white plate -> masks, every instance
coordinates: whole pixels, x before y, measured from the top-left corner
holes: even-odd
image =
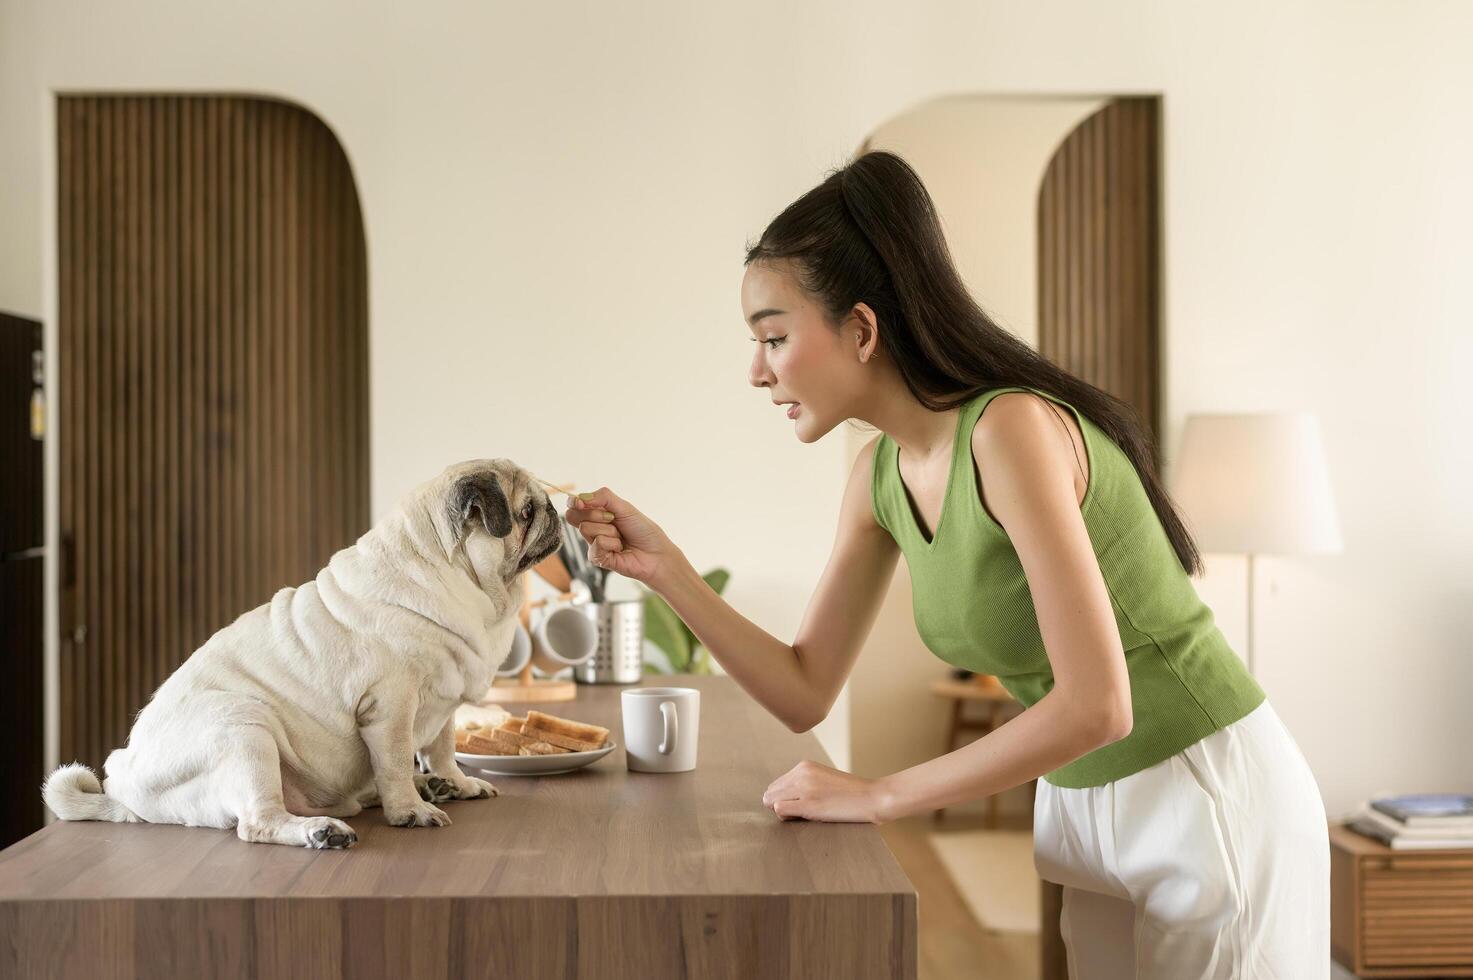
[[[468,768],[496,775],[549,775],[571,772],[589,765],[604,757],[617,746],[612,740],[598,749],[549,755],[516,756],[504,755],[477,755],[456,751],[455,756],[458,762]]]

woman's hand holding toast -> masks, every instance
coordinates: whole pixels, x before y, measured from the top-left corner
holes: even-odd
[[[631,504],[605,488],[570,497],[566,518],[589,544],[589,559],[594,565],[644,583],[658,592],[686,563],[685,557],[660,527]]]

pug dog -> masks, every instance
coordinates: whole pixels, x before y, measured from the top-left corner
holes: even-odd
[[[408,494],[393,514],[334,556],[310,583],[285,589],[218,632],[166,679],[137,717],[125,747],[110,753],[101,785],[91,769],[75,763],[59,767],[45,781],[42,798],[60,819],[164,823],[235,829],[241,840],[318,848],[350,848],[358,837],[342,819],[379,805],[388,824],[405,827],[445,826],[451,820],[435,803],[497,796],[491,783],[462,774],[454,761],[454,710],[483,696],[512,643],[527,569],[559,548],[561,517],[534,478],[507,459],[460,462]],[[428,771],[416,772],[416,755]]]

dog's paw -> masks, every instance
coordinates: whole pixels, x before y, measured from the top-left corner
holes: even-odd
[[[440,827],[449,825],[451,821],[447,814],[431,803],[420,801],[416,801],[406,807],[391,809],[385,807],[385,818],[390,825],[405,827],[432,826]]]
[[[454,781],[455,798],[463,800],[488,798],[498,796],[499,792],[493,784],[477,777],[463,776]]]
[[[457,787],[448,780],[432,774],[416,773],[414,777],[415,785],[421,799],[431,803],[437,803],[449,800],[462,798],[457,793]]]
[[[338,819],[326,817],[308,818],[305,827],[305,846],[312,849],[344,849],[354,846],[358,840],[356,833],[349,825]]]

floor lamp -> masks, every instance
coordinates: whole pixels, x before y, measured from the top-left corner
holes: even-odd
[[[1248,414],[1189,414],[1170,482],[1170,494],[1181,509],[1201,551],[1237,553],[1247,556],[1247,667],[1254,673],[1254,562],[1257,555],[1305,555],[1341,552],[1342,540],[1318,422],[1313,414],[1297,412]]]

